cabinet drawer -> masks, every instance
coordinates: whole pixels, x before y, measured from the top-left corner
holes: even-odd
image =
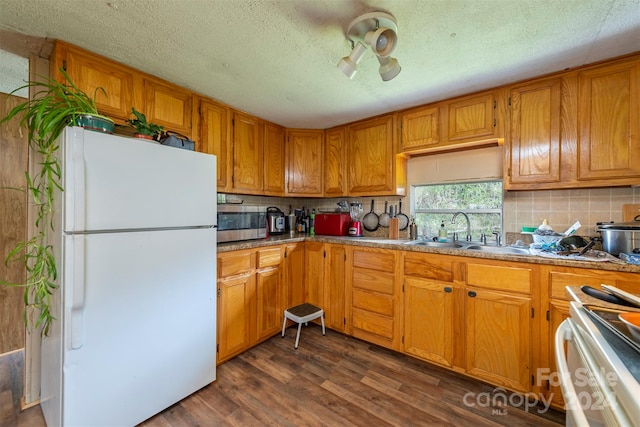
[[[259,250],[257,254],[257,268],[262,268],[280,265],[281,261],[281,251],[279,247],[275,248],[263,249]]]
[[[393,321],[391,318],[374,313],[354,308],[352,309],[352,326],[357,329],[368,332],[377,336],[386,338],[390,340],[393,338]]]
[[[352,306],[355,308],[359,308],[368,311],[388,316],[393,316],[393,301],[391,296],[387,296],[364,291],[354,290],[352,294]]]
[[[352,277],[353,278],[352,287],[355,288],[391,295],[393,294],[394,275],[391,273],[384,273],[368,270],[358,269],[354,269]]]
[[[527,293],[531,293],[532,281],[532,273],[531,269],[524,268],[477,264],[468,263],[467,266],[467,284],[480,287],[510,291]]]
[[[566,293],[566,286],[577,287],[587,285],[600,290],[600,286],[603,282],[602,278],[585,276],[576,274],[556,272],[550,272],[549,277],[550,287],[549,292],[551,298],[568,300],[569,299]]]
[[[363,268],[378,271],[394,273],[395,258],[394,253],[390,251],[382,252],[374,252],[355,250],[353,253],[353,264],[354,268]]]
[[[218,277],[223,278],[243,273],[250,272],[255,268],[256,262],[256,252],[244,252],[244,253],[218,257]]]
[[[407,252],[404,258],[404,274],[407,276],[413,276],[445,282],[453,282],[453,261],[438,259],[438,257],[432,255],[418,254]]]

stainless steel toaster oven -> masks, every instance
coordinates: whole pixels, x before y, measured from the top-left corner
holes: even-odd
[[[267,216],[265,207],[234,204],[222,204],[218,206],[217,221],[217,241],[220,243],[225,242],[246,240],[266,238],[268,236],[267,227]]]

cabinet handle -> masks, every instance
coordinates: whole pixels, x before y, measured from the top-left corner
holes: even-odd
[[[468,294],[470,297],[476,297],[476,295],[477,295],[475,291],[469,291]]]
[[[453,292],[452,291],[452,288],[450,287],[445,287],[444,290],[444,292],[449,293]]]

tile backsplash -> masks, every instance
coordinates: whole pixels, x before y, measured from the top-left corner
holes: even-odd
[[[622,221],[622,204],[640,203],[640,187],[631,187],[617,188],[610,188],[558,190],[525,191],[515,191],[505,192],[503,208],[503,232],[519,232],[522,226],[537,226],[546,218],[555,231],[562,232],[578,220],[583,225],[577,234],[585,236],[597,235],[594,227],[597,222],[606,221]],[[245,204],[263,206],[277,206],[286,214],[290,205],[294,208],[314,208],[318,211],[335,211],[340,200],[356,200],[362,202],[364,213],[369,212],[373,198],[375,213],[383,213],[385,200],[396,205],[402,199],[402,211],[409,215],[411,206],[409,197],[367,197],[355,198],[351,197],[330,199],[302,198],[290,198],[242,195],[238,196]]]
[[[520,231],[522,226],[537,226],[546,218],[555,231],[562,232],[578,220],[583,225],[577,234],[585,236],[596,236],[595,226],[596,222],[617,221],[622,221],[622,204],[640,203],[640,187],[632,187],[616,188],[611,188],[558,190],[540,191],[513,191],[505,193],[503,208],[503,224],[505,232],[515,232]]]

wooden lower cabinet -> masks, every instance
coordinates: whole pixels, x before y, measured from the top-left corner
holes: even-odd
[[[466,372],[473,376],[512,390],[525,393],[532,390],[532,376],[537,359],[532,351],[532,342],[540,339],[539,330],[533,331],[533,320],[537,312],[536,307],[537,302],[534,298],[539,288],[537,267],[529,264],[504,261],[486,260],[467,260],[466,265],[465,314],[465,334]]]
[[[328,328],[456,371],[512,391],[537,394],[555,407],[563,408],[562,394],[557,384],[554,342],[555,330],[569,314],[568,286],[611,284],[631,293],[640,293],[640,274],[424,253],[309,241],[218,254],[218,364],[281,331],[283,309],[308,301],[323,307]]]
[[[461,263],[456,258],[431,254],[404,252],[403,257],[404,326],[403,324],[404,336],[403,343],[405,352],[416,357],[450,368],[457,364],[454,357],[458,343],[462,340],[461,330],[458,319],[465,314],[461,309],[462,284],[460,270]]]
[[[546,266],[540,266],[541,276],[541,292],[543,303],[547,308],[546,316],[541,317],[540,327],[543,338],[541,342],[541,371],[545,373],[545,377],[540,379],[541,391],[546,400],[550,400],[553,407],[564,409],[564,402],[558,382],[558,373],[555,358],[555,333],[561,322],[569,316],[570,301],[565,287],[579,287],[585,285],[600,289],[601,284],[611,285],[628,292],[640,294],[640,278],[638,273],[616,272],[610,271],[557,266]]]
[[[530,391],[531,339],[531,299],[527,296],[516,296],[503,292],[469,287],[466,289],[467,297],[465,302],[466,312],[466,369],[469,374],[516,391],[525,392]]]
[[[305,242],[299,242],[284,245],[284,287],[285,291],[284,296],[284,305],[283,309],[295,306],[304,303],[306,298],[305,291]]]
[[[326,253],[324,271],[324,298],[325,322],[327,327],[340,332],[346,332],[345,280],[346,276],[347,252],[345,246],[328,244],[325,249]]]
[[[250,347],[250,312],[249,307],[255,293],[255,274],[249,273],[225,279],[218,279],[217,337],[218,343],[217,350],[218,363],[244,351]]]
[[[447,367],[452,367],[454,347],[453,343],[454,333],[454,288],[449,284],[426,279],[407,277],[404,282],[404,352]]]
[[[324,308],[325,304],[324,299],[324,276],[325,248],[323,243],[319,242],[305,242],[305,273],[306,301],[319,307]]]
[[[347,297],[350,313],[347,319],[348,323],[347,332],[356,337],[395,350],[401,350],[401,311],[402,307],[401,292],[401,282],[398,278],[399,266],[399,252],[391,250],[370,248],[354,248],[352,254],[351,269],[347,282]]]
[[[256,292],[256,332],[255,341],[257,342],[270,337],[277,333],[281,329],[283,317],[282,294],[282,282],[281,261],[282,263],[281,246],[263,249],[257,251]]]
[[[546,401],[551,401],[551,405],[560,409],[564,409],[564,401],[561,388],[559,383],[557,374],[558,372],[555,358],[555,354],[551,354],[549,361],[548,378],[539,378],[542,382],[543,391]],[[554,337],[555,339],[555,332],[562,322],[569,317],[569,301],[556,299],[552,299],[549,303],[549,313],[548,317],[549,327],[549,344],[555,353]],[[565,352],[566,355],[566,347]]]
[[[282,325],[283,315],[283,294],[281,260],[282,247],[280,246],[227,252],[218,255],[218,302],[217,325],[218,354],[217,363],[221,363],[279,332]]]
[[[305,272],[306,302],[319,306],[325,311],[325,326],[340,332],[345,332],[346,326],[345,301],[345,289],[346,247],[342,245],[329,244],[317,242],[305,242]]]
[[[531,391],[532,339],[536,335],[531,332],[534,301],[532,296],[536,275],[531,267],[523,264],[495,261],[476,260],[433,254],[424,254],[405,252],[403,257],[404,307],[404,351],[408,354],[467,374],[505,388],[525,393]]]

